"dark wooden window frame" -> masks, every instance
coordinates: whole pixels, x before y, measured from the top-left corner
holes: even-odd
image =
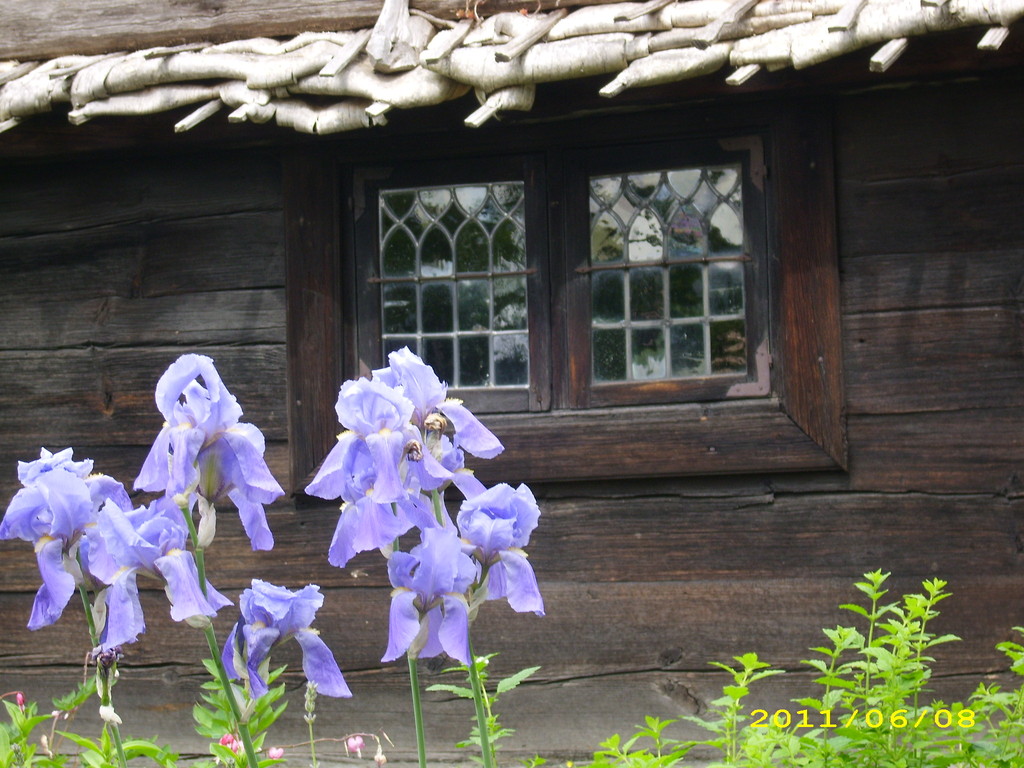
[[[644,131],[652,142],[680,135],[706,136],[763,133],[768,139],[767,166],[774,192],[774,209],[769,226],[770,357],[772,389],[769,396],[746,400],[575,408],[488,414],[486,422],[506,446],[505,454],[475,467],[484,481],[537,481],[833,469],[846,467],[846,455],[831,127],[827,102],[781,100],[738,110],[666,112],[643,116]],[[284,164],[287,276],[289,430],[293,488],[301,488],[335,441],[338,430],[333,407],[342,380],[368,370],[358,364],[355,308],[344,301],[343,282],[360,290],[355,266],[341,254],[357,252],[354,234],[338,225],[365,203],[354,188],[343,189],[344,166],[380,155],[382,142],[378,137],[289,149]],[[466,133],[474,152],[540,151],[550,143],[607,145],[624,136],[636,137],[636,115],[592,120],[583,131],[579,122],[552,123],[544,127]],[[549,313],[551,359],[569,359],[569,375],[550,382],[554,403],[571,403],[571,380],[582,375],[566,348],[573,343],[563,311]],[[389,158],[422,158],[423,138],[397,136],[387,148]],[[549,248],[564,251],[565,228],[551,227]],[[550,304],[563,307],[567,296],[555,295]]]

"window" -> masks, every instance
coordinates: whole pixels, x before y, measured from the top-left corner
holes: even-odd
[[[381,366],[390,350],[408,345],[424,357],[474,409],[483,412],[516,458],[488,462],[497,476],[548,479],[832,468],[843,465],[842,398],[828,123],[809,107],[802,112],[781,111],[683,133],[672,119],[652,120],[642,139],[628,119],[473,134],[488,139],[423,161],[422,141],[395,142],[388,153],[347,142],[327,150],[296,150],[286,163],[290,387],[294,470],[302,477],[324,456],[337,429],[308,412],[317,399],[329,409],[341,380]]]

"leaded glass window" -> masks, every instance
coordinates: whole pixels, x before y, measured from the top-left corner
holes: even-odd
[[[525,387],[529,381],[529,361],[524,186],[522,182],[491,183],[391,189],[378,192],[382,356],[405,345],[419,354],[453,387]]]
[[[738,164],[589,177],[589,185],[592,373],[595,383],[674,379],[747,373],[745,266],[749,259],[745,252],[742,200],[742,170]]]

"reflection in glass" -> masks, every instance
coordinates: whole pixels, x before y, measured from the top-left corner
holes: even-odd
[[[704,354],[705,347],[703,325],[696,323],[682,325],[676,325],[671,328],[670,338],[672,375],[676,377],[684,377],[705,375]]]
[[[670,293],[670,317],[675,318],[683,318],[700,317],[704,315],[703,289],[703,267],[695,264],[682,264],[669,267]]]
[[[664,273],[660,267],[653,268],[642,268],[630,270],[630,316],[632,320],[658,320],[664,315],[664,301],[662,284]]]
[[[714,322],[710,323],[711,373],[740,373],[746,371],[746,344],[745,325],[742,319]]]
[[[381,289],[382,354],[407,346],[416,351],[453,387],[484,386],[526,387],[529,379],[525,218],[524,185],[520,181],[380,191],[378,199]]]
[[[416,329],[417,307],[417,293],[415,285],[409,284],[386,284],[382,290],[384,322],[384,333],[389,334],[400,334],[415,333]]]
[[[464,280],[457,283],[458,297],[458,322],[460,330],[471,330],[478,331],[487,330],[490,326],[490,287],[487,280]]]
[[[409,234],[404,229],[395,229],[384,243],[382,255],[383,275],[388,276],[405,276],[414,274],[416,262],[416,247]]]
[[[596,381],[610,382],[626,380],[626,354],[625,331],[618,329],[594,329],[592,337],[594,377]]]
[[[494,308],[493,327],[495,331],[510,330],[525,330],[527,326],[527,304],[526,281],[525,276],[495,278],[493,282],[494,300]]]
[[[592,315],[594,323],[617,323],[623,321],[625,317],[624,282],[625,271],[615,270],[595,272],[592,278]]]
[[[487,386],[490,378],[490,359],[489,338],[485,336],[469,336],[460,338],[459,345],[460,382],[462,386]]]
[[[661,259],[663,250],[664,238],[663,228],[655,212],[649,208],[643,208],[634,219],[629,231],[629,261],[653,261]]]
[[[488,268],[488,238],[480,224],[474,221],[470,221],[458,231],[456,238],[456,264],[459,272],[485,272]]]
[[[593,263],[605,263],[621,261],[625,250],[623,234],[618,221],[611,213],[605,212],[598,216],[592,227],[591,242],[591,259]]]
[[[592,177],[589,182],[591,239],[590,264],[601,268],[590,270],[592,341],[592,373],[595,383],[744,374],[748,371],[745,316],[746,242],[743,229],[741,172],[738,164],[629,173]]]
[[[447,282],[441,283],[430,283],[422,286],[422,328],[425,333],[450,333],[453,329],[452,284]]]
[[[664,333],[661,328],[633,328],[632,333],[632,379],[637,380],[662,379],[666,376]]]
[[[451,242],[445,232],[440,227],[431,227],[423,238],[420,256],[420,274],[426,277],[445,276],[452,274],[452,251]]]
[[[495,384],[501,386],[524,385],[528,384],[528,337],[524,334],[495,336],[493,341],[494,347],[494,368]]]
[[[454,359],[454,339],[444,337],[429,337],[423,339],[423,351],[422,358],[432,366],[436,374],[442,381],[451,382],[455,380]]]
[[[736,262],[716,262],[708,265],[710,314],[715,315],[723,315],[736,314],[742,312],[744,301],[744,289],[743,284],[744,276],[742,265]]]

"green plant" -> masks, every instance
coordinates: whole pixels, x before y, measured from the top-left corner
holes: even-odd
[[[469,677],[476,676],[480,683],[482,694],[481,698],[484,711],[484,720],[487,726],[487,743],[492,763],[496,762],[496,756],[500,740],[514,733],[514,729],[501,726],[494,706],[501,695],[514,689],[540,669],[536,666],[525,668],[499,681],[495,687],[493,693],[487,690],[488,675],[487,670],[491,659],[498,654],[474,657],[474,671],[464,664],[446,669],[444,672],[461,672]],[[449,684],[433,684],[425,690],[435,692],[445,692],[465,699],[474,700],[475,695],[472,688]],[[460,748],[474,748],[482,752],[485,743],[481,740],[479,726],[475,723],[469,737],[455,745]],[[483,759],[472,756],[475,762],[483,763]],[[544,764],[534,762],[533,765]]]
[[[648,716],[643,727],[638,726],[635,734],[623,741],[620,735],[615,734],[601,744],[601,749],[595,752],[592,767],[597,768],[661,768],[678,764],[691,748],[692,744],[667,737],[663,731],[676,720],[664,720]],[[642,742],[646,743],[642,746],[637,746]]]
[[[236,701],[244,701],[243,720],[248,726],[255,749],[260,752],[268,730],[287,708],[287,702],[278,703],[285,694],[285,684],[269,687],[286,670],[284,666],[266,672],[265,677],[269,690],[261,696],[252,699],[241,686],[233,686],[235,690],[230,693],[225,691],[218,676],[215,661],[204,658],[203,663],[212,678],[201,686],[207,692],[202,694],[205,704],[197,704],[192,708],[196,733],[214,740],[210,747],[211,752],[219,762],[241,768],[247,764],[244,751],[231,748],[236,745],[233,736],[233,715],[228,695],[234,695]],[[280,761],[273,759],[259,761],[259,765],[271,765]]]
[[[822,630],[828,642],[812,649],[817,656],[801,662],[815,672],[816,692],[793,700],[794,708],[746,710],[745,701],[752,683],[780,673],[751,653],[735,657],[738,666],[712,662],[733,677],[705,717],[683,717],[712,732],[708,738],[685,742],[666,739],[662,731],[671,721],[652,720],[628,740],[613,735],[594,755],[592,767],[621,766],[636,768],[681,766],[691,748],[713,749],[720,757],[711,767],[762,768],[1022,768],[1024,764],[1024,684],[1005,692],[996,684],[980,683],[966,704],[929,699],[934,647],[960,638],[931,631],[939,603],[950,597],[945,580],[924,580],[921,590],[887,602],[887,573],[872,571],[854,585],[866,600],[840,606],[860,619],[862,626],[839,626]],[[1005,641],[996,646],[1010,659],[1010,671],[1024,678],[1024,645]],[[655,749],[648,748],[645,738],[653,741]]]

